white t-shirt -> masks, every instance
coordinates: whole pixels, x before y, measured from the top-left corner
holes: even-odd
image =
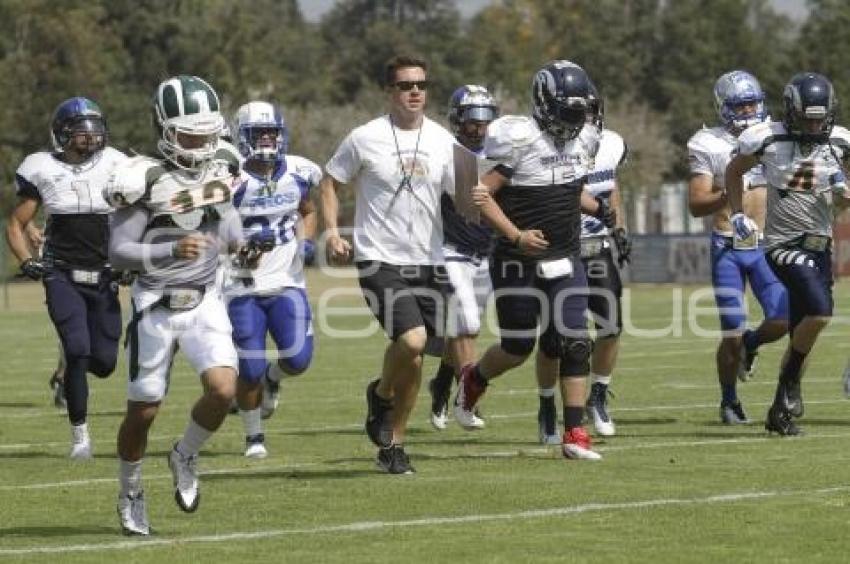
[[[423,118],[421,129],[405,130],[393,126],[387,114],[353,130],[343,141],[325,167],[328,174],[342,184],[352,183],[356,193],[356,205],[354,225],[355,261],[372,260],[398,265],[443,264],[442,245],[443,238],[440,200],[443,192],[454,194],[452,147],[455,139],[448,131],[428,118]],[[403,183],[409,176],[409,183]]]

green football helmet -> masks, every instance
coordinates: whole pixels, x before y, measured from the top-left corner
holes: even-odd
[[[213,158],[218,147],[218,142],[225,126],[225,121],[220,111],[219,99],[213,88],[204,80],[194,76],[180,75],[165,80],[157,87],[153,101],[153,122],[159,136],[157,148],[165,158],[179,167],[186,169],[197,169]]]

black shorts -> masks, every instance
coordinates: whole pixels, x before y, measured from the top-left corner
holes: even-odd
[[[604,248],[597,256],[582,259],[587,277],[588,289],[588,309],[592,313],[598,339],[618,335],[622,329],[622,308],[621,304],[622,290],[622,284],[618,269],[614,262],[612,253],[610,248]]]
[[[357,263],[360,284],[365,300],[390,339],[395,340],[409,330],[423,325],[430,337],[443,337],[445,332],[446,311],[447,297],[452,291],[447,273],[443,265],[396,265],[375,261],[362,261]]]

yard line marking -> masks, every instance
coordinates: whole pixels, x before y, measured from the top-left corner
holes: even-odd
[[[684,404],[616,407],[610,409],[611,414],[631,412],[678,411],[684,411],[696,409],[717,409],[718,403],[702,403],[700,404]],[[332,432],[347,431],[361,428],[363,424],[357,423],[315,427],[298,427],[283,429],[269,429],[264,432],[268,436],[283,436],[308,432]],[[67,446],[67,441],[52,441],[48,442],[0,444],[0,451],[63,447]],[[509,420],[536,417],[537,411],[532,412],[517,412],[504,414],[489,414],[486,418],[496,420]],[[807,400],[806,405],[820,405],[843,404],[848,403],[849,399],[819,400]],[[221,430],[215,433],[215,437],[222,437],[243,436],[243,431],[239,429]],[[162,435],[153,435],[148,438],[149,442],[174,441],[178,433]],[[753,407],[768,407],[772,402],[748,402],[747,405]],[[503,395],[522,395],[516,391],[505,391]],[[529,388],[528,392],[536,392],[536,388]]]
[[[743,437],[722,437],[692,441],[671,441],[627,444],[623,445],[599,445],[595,450],[603,452],[623,451],[678,447],[686,448],[712,446],[721,446],[731,444],[758,444],[770,440],[779,440],[761,434]],[[411,442],[413,459],[434,460],[465,458],[476,459],[499,458],[503,459],[527,457],[533,455],[561,458],[559,447],[530,446],[513,450],[474,452],[466,452],[459,456],[457,453],[447,454],[433,454],[416,450],[416,442]],[[255,474],[260,475],[278,471],[295,470],[300,468],[334,464],[333,462],[296,462],[286,465],[249,467],[243,466],[200,471],[200,476],[236,473],[243,475]],[[109,483],[117,485],[117,478],[111,477],[67,481],[0,485],[0,491],[38,490],[70,486],[83,486]],[[790,440],[809,440],[850,438],[850,432],[846,433],[806,434],[803,438]],[[172,475],[168,474],[153,474],[145,477],[145,480],[172,480]]]
[[[521,521],[535,519],[576,515],[592,512],[623,511],[661,507],[746,502],[782,497],[822,495],[848,491],[850,486],[835,486],[805,490],[783,490],[723,493],[704,497],[678,498],[663,498],[607,503],[590,503],[550,508],[533,509],[504,513],[477,514],[421,518],[392,521],[361,521],[305,528],[276,529],[213,535],[201,535],[171,538],[138,539],[125,541],[70,545],[36,546],[22,548],[0,549],[0,555],[21,555],[77,552],[81,553],[109,551],[130,548],[135,549],[150,548],[190,543],[218,543],[239,540],[266,539],[287,536],[303,536],[336,533],[355,533],[379,531],[386,529],[434,526],[499,521]]]

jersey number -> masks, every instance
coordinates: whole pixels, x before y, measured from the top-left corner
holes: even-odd
[[[276,235],[277,242],[282,245],[292,240],[294,233],[294,229],[297,218],[294,214],[292,215],[284,215],[276,225],[272,225],[267,217],[263,216],[254,216],[248,217],[243,220],[243,227],[246,231],[256,225],[260,226],[260,232]]]
[[[802,161],[795,171],[793,176],[787,185],[789,189],[797,191],[810,191],[814,188],[815,172],[814,161]]]

